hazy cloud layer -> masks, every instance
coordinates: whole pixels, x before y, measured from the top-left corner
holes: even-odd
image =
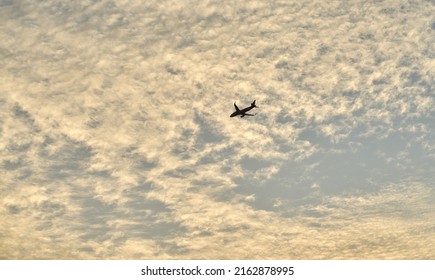
[[[435,81],[435,5],[432,1],[176,1],[0,1],[0,214],[0,259],[228,259],[346,258],[355,259],[435,259],[435,184]],[[256,117],[230,118],[235,100],[241,108],[255,99],[258,105]]]

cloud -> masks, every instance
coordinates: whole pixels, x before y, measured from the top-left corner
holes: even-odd
[[[433,244],[424,243],[434,231],[428,221],[433,220],[433,122],[434,118],[432,8],[429,2],[386,1],[378,2],[311,2],[207,1],[199,3],[188,1],[117,1],[104,0],[75,3],[22,1],[18,3],[4,2],[0,46],[1,66],[0,105],[0,166],[2,170],[0,208],[3,218],[0,234],[0,251],[5,259],[75,258],[79,259],[194,258],[433,258]],[[253,118],[229,118],[234,100],[242,107],[255,100],[259,106]]]

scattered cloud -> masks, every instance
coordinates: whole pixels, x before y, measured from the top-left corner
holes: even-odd
[[[429,1],[244,1],[117,1],[107,0],[64,3],[53,0],[42,3],[22,0],[1,2],[0,78],[0,213],[0,259],[258,259],[302,258],[307,259],[432,259],[435,246],[430,240],[434,233],[434,136],[434,5]],[[256,117],[229,118],[234,100],[241,107],[256,99]]]

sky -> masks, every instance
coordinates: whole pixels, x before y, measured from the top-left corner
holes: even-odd
[[[0,259],[435,259],[435,2],[431,0],[313,0],[251,0],[146,0],[104,0],[68,1],[0,0],[0,223]],[[254,117],[230,118],[235,102],[243,109],[254,100],[257,104]]]

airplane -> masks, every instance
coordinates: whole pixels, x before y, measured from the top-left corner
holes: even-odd
[[[248,111],[258,106],[255,105],[255,100],[250,104],[252,105],[241,110],[237,107],[236,102],[234,102],[234,106],[236,110],[236,111],[231,114],[230,117],[234,117],[240,115],[242,119],[245,115],[249,116],[253,116],[256,114],[251,114],[245,113]]]

